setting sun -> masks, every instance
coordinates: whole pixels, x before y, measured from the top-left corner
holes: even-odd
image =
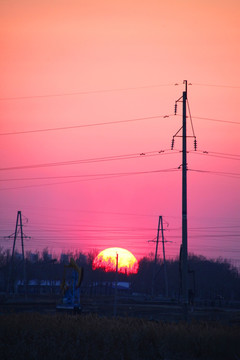
[[[116,247],[112,248],[108,248],[100,252],[95,258],[93,262],[93,268],[94,270],[98,268],[104,269],[107,272],[112,271],[116,271],[116,264],[117,254],[118,256],[118,272],[130,274],[133,273],[137,273],[138,269],[138,262],[134,255],[129,251],[125,249]]]

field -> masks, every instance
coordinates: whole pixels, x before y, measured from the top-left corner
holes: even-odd
[[[99,359],[114,360],[147,360],[151,359],[172,360],[220,359],[224,360],[231,359],[236,360],[240,359],[240,324],[226,324],[215,321],[199,321],[171,323],[162,321],[152,321],[144,319],[126,317],[116,318],[88,314],[84,315],[48,314],[26,312],[24,313],[8,313],[0,315],[1,322],[0,329],[0,349],[1,359],[16,359],[20,360],[31,359],[41,360],[58,359],[95,360]]]

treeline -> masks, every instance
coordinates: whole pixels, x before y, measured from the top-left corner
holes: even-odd
[[[227,301],[240,300],[240,276],[236,268],[224,259],[208,259],[202,256],[190,255],[188,263],[189,270],[188,275],[189,293],[196,299],[223,299]],[[40,252],[27,252],[25,256],[25,270],[27,283],[31,280],[47,280],[51,281],[62,280],[65,267],[69,262],[70,258],[73,257],[77,264],[84,268],[84,276],[82,284],[82,288],[88,288],[94,284],[98,284],[115,281],[115,273],[111,272],[107,273],[99,269],[93,271],[92,266],[93,260],[97,254],[97,250],[86,254],[80,252],[70,253],[62,253],[59,258],[54,258],[47,248]],[[181,279],[180,275],[181,269],[179,259],[171,260],[166,261],[166,277],[164,271],[164,267],[161,259],[155,265],[152,257],[144,257],[139,262],[139,270],[137,274],[128,275],[122,274],[118,274],[118,281],[130,282],[131,293],[147,296],[164,297],[167,295],[169,299],[179,299],[181,296]],[[13,262],[11,260],[11,255],[9,250],[0,249],[0,292],[6,292],[10,282],[16,282],[24,279],[24,268],[21,254],[16,253]],[[66,275],[71,278],[71,273],[69,270]],[[9,277],[11,273],[11,280]]]

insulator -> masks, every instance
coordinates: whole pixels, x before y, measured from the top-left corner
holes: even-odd
[[[177,113],[177,103],[175,103],[174,112],[175,116]]]
[[[197,148],[197,140],[195,138],[194,143],[194,149],[196,152]]]
[[[174,138],[172,139],[171,150],[173,150],[174,146]]]

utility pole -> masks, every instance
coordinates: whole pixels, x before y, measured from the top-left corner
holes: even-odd
[[[14,237],[11,260],[10,262],[9,275],[7,288],[7,292],[11,291],[10,290],[12,278],[14,260],[14,256],[16,243],[17,236],[19,232],[19,228],[20,228],[21,246],[22,251],[23,271],[24,291],[26,297],[27,290],[26,292],[26,268],[24,252],[24,238],[31,238],[27,236],[23,233],[22,215],[20,210],[19,212],[18,210],[17,216],[15,230],[15,232],[9,236],[5,237],[6,238],[10,238]]]
[[[182,286],[183,306],[183,310],[184,318],[187,322],[188,316],[188,245],[187,222],[187,131],[186,120],[187,86],[187,82],[185,79],[185,91],[183,92],[182,103]]]
[[[159,216],[158,224],[157,237],[156,241],[154,240],[151,241],[156,242],[155,256],[154,263],[153,271],[152,284],[152,296],[154,296],[155,281],[156,271],[157,259],[158,251],[159,237],[160,229],[161,231],[162,241],[161,239],[163,250],[163,261],[164,271],[165,289],[165,296],[167,299],[168,295],[168,286],[167,271],[166,267],[165,250],[165,242],[166,242],[164,238],[163,219],[162,216]]]
[[[182,126],[173,137],[172,142],[172,150],[174,146],[174,141],[175,137],[182,137],[182,196],[182,242],[180,250],[180,267],[181,283],[181,287],[183,310],[183,315],[185,320],[188,321],[188,244],[187,221],[187,137],[194,137],[194,148],[196,152],[197,147],[197,143],[192,121],[190,109],[187,96],[187,80],[184,80],[185,87],[185,91],[183,91],[183,95],[175,102],[175,116],[177,113],[177,104],[179,101],[182,102]],[[186,117],[187,107],[188,105],[189,116],[191,121],[192,131],[192,136],[187,136],[187,126]],[[182,135],[178,135],[181,130],[182,130]]]
[[[117,277],[118,273],[118,252],[116,255],[116,267],[115,280],[115,284],[114,299],[114,317],[116,317],[117,309],[117,279],[118,275]]]

